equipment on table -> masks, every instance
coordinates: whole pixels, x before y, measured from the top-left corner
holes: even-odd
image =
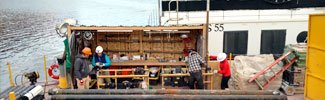
[[[150,77],[149,81],[150,79],[149,83],[152,85],[157,85],[158,84],[159,74],[160,68],[158,67],[150,67],[149,70],[149,79]]]
[[[172,82],[173,80],[172,86],[179,86],[177,87],[187,86],[187,82],[185,81],[185,77],[172,77]],[[175,67],[175,69],[173,70],[173,74],[181,74],[185,73],[182,69],[182,67],[180,66],[179,66]]]
[[[163,80],[165,84],[163,85],[168,86],[169,86],[173,84],[172,81],[172,77],[164,77],[164,79]],[[171,68],[169,67],[171,66],[164,68],[164,70],[162,70],[161,74],[171,74],[172,72]]]
[[[136,75],[144,75],[145,74],[145,70],[143,68],[139,67],[137,67],[134,73]]]
[[[149,72],[149,77],[154,78],[158,76],[158,67],[151,67],[149,68],[150,74]]]

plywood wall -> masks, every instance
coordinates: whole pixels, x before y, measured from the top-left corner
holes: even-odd
[[[121,54],[125,54],[131,56],[145,54],[149,54],[151,58],[152,57],[156,58],[158,57],[164,59],[169,59],[167,60],[173,59],[177,60],[179,57],[183,56],[183,51],[185,44],[186,44],[187,47],[194,48],[196,47],[196,41],[195,34],[188,34],[191,38],[192,42],[188,43],[185,43],[184,42],[182,38],[180,38],[180,34],[148,34],[141,30],[135,30],[132,32],[97,32],[96,34],[95,43],[103,47],[105,52],[110,55],[111,58],[113,53]]]

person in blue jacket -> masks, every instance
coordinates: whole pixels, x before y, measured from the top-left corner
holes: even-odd
[[[97,46],[95,52],[97,53],[93,55],[92,62],[93,67],[94,65],[94,70],[105,69],[109,69],[109,67],[111,64],[110,60],[107,54],[103,53],[103,48],[101,46]],[[108,87],[108,83],[110,83],[110,79],[108,78],[106,78],[103,80],[98,80],[98,82],[103,83],[103,82],[104,80],[105,85],[105,87]],[[99,73],[102,75],[109,75],[109,72],[105,72],[103,73]]]

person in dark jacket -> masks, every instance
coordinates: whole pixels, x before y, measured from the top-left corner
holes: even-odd
[[[78,89],[89,89],[89,84],[90,80],[89,75],[90,70],[88,61],[89,57],[92,53],[91,54],[91,49],[87,47],[86,47],[82,50],[82,54],[81,55],[77,55],[76,58],[74,66],[75,68],[74,67],[74,72],[76,77]]]
[[[97,70],[102,69],[108,69],[111,64],[109,57],[108,58],[107,54],[103,53],[103,48],[101,46],[97,46],[95,52],[97,53],[93,55],[92,61],[92,65],[95,66],[93,69],[94,70],[97,72]],[[106,78],[103,80],[105,84],[106,89],[107,87],[108,89],[108,83],[110,83],[110,79],[108,78]],[[104,73],[100,73],[103,75],[109,75],[109,72],[102,72]],[[102,80],[97,80],[101,83],[103,83]]]
[[[227,89],[226,90],[229,88],[228,83],[228,82],[231,76],[230,68],[227,58],[226,60],[227,56],[225,53],[219,53],[217,57],[217,61],[221,64],[219,64],[220,68],[220,70],[214,73],[217,73],[222,74],[221,87],[222,91],[223,90]]]

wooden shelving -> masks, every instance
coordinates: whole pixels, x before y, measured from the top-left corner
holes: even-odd
[[[104,50],[104,52],[108,52],[106,51],[111,52],[139,52],[141,50],[106,50],[108,51]]]
[[[181,40],[143,40],[143,42],[147,42],[156,43],[173,43],[184,42]]]
[[[117,40],[119,39],[110,40],[106,40],[102,39],[98,41],[103,42],[120,42],[133,43],[139,43],[140,40],[135,40],[123,39]]]
[[[182,54],[183,52],[169,51],[158,51],[150,50],[146,50],[143,52],[152,53],[165,53],[178,54]]]

